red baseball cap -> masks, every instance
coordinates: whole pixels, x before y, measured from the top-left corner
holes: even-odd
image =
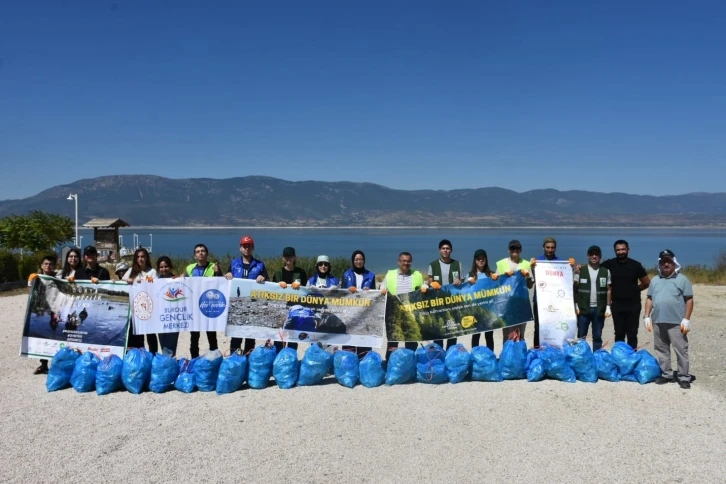
[[[240,239],[240,245],[244,245],[249,244],[253,246],[254,246],[254,241],[251,237],[246,235]]]

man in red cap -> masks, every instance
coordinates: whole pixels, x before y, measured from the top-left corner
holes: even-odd
[[[254,245],[254,241],[251,236],[245,235],[240,240],[240,250],[241,256],[232,260],[225,275],[227,279],[237,278],[254,280],[259,283],[265,282],[268,278],[268,274],[264,262],[258,260],[253,257]],[[230,352],[234,352],[242,346],[242,338],[231,338],[230,345]],[[255,341],[253,338],[246,338],[244,346],[244,354],[254,349]]]

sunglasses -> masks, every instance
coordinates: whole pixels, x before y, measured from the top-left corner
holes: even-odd
[[[317,264],[318,267],[327,266],[329,267],[331,265],[328,263],[322,262]]]

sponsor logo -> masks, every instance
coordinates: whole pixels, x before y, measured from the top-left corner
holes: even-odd
[[[151,296],[147,293],[142,291],[138,293],[134,299],[134,315],[137,319],[142,320],[149,320],[153,312],[153,301]]]
[[[476,324],[476,320],[474,316],[470,315],[466,316],[464,316],[461,321],[461,326],[466,329],[470,328]]]
[[[111,351],[111,349],[109,348],[101,348],[100,351],[102,353],[106,353]]]
[[[99,350],[99,348],[95,347],[89,347],[88,346],[87,351],[94,352],[98,352]]]
[[[225,312],[227,305],[226,299],[223,293],[216,289],[211,289],[204,291],[199,300],[199,308],[203,315],[210,318],[216,318]]]
[[[182,287],[169,286],[163,294],[162,298],[170,302],[177,302],[186,299],[186,295]]]

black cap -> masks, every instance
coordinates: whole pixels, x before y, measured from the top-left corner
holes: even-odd
[[[98,253],[97,249],[93,245],[89,245],[84,248],[83,254],[84,256],[89,255],[97,255]]]
[[[599,246],[593,245],[588,248],[587,253],[588,256],[591,255],[595,254],[599,256],[602,256],[602,252]]]
[[[283,249],[282,256],[285,257],[294,257],[296,256],[295,249],[292,247],[286,247]]]
[[[668,249],[661,251],[659,255],[659,259],[666,258],[674,259],[675,257],[675,255],[673,251],[669,249]]]
[[[486,258],[487,256],[487,254],[485,250],[481,249],[477,249],[474,254],[474,258],[476,258],[482,256]]]
[[[517,248],[520,250],[522,249],[522,245],[519,240],[514,239],[516,240],[511,240],[508,245],[508,249]]]

